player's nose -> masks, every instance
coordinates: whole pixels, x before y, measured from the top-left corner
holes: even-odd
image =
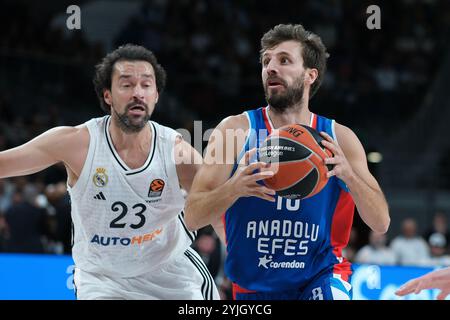
[[[278,73],[278,68],[276,63],[273,58],[267,65],[266,67],[266,71],[269,76],[272,76]]]
[[[135,98],[137,98],[141,100],[144,98],[144,88],[141,87],[143,86],[137,85],[134,87],[133,96]]]

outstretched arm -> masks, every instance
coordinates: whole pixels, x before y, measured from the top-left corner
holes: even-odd
[[[374,231],[383,233],[387,232],[390,222],[388,205],[379,184],[370,172],[367,165],[367,161],[364,149],[361,143],[352,130],[342,125],[336,124],[335,130],[338,143],[332,139],[329,135],[324,132],[321,133],[326,140],[321,143],[334,153],[334,157],[325,159],[325,164],[333,164],[334,168],[328,173],[329,177],[334,175],[341,179],[348,187],[362,220]]]
[[[450,293],[450,267],[439,270],[435,270],[426,274],[422,276],[411,280],[406,283],[399,288],[396,292],[397,295],[402,296],[413,293],[417,294],[421,292],[421,290],[428,289],[440,289],[441,291],[437,297],[438,300],[444,300]]]
[[[87,149],[89,136],[86,128],[78,127],[57,127],[47,131],[23,145],[4,151],[0,152],[0,178],[28,175],[41,171],[58,162],[63,162],[68,167],[78,167],[80,161],[76,161]],[[82,134],[83,129],[86,133]],[[74,170],[75,172],[80,170]]]

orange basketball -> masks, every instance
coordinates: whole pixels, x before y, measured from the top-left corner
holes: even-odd
[[[290,199],[302,199],[311,197],[319,192],[324,188],[328,181],[327,174],[328,170],[331,170],[332,166],[326,166],[324,162],[325,158],[333,156],[333,154],[320,143],[323,139],[317,131],[309,126],[297,124],[294,124],[285,126],[273,131],[266,139],[259,149],[259,160],[271,164],[267,170],[271,170],[275,172],[274,176],[264,180],[265,185],[276,191],[277,195]]]

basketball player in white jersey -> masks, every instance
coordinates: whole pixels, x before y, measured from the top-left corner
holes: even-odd
[[[190,246],[196,235],[185,228],[183,216],[184,200],[180,186],[188,192],[202,157],[190,145],[182,140],[176,131],[149,120],[165,84],[165,71],[158,63],[152,52],[140,46],[125,45],[108,54],[96,68],[94,85],[102,107],[109,115],[91,120],[76,127],[58,127],[50,130],[23,145],[0,153],[0,178],[33,174],[59,162],[64,163],[68,176],[67,183],[72,205],[73,235],[73,257],[75,264],[74,282],[78,299],[170,299],[174,300],[207,299],[220,299],[211,276],[201,259]]]

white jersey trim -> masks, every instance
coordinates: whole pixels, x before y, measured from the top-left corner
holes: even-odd
[[[240,151],[236,156],[235,164],[236,162],[236,164],[240,162],[245,153],[245,149],[246,145],[250,143],[251,134],[253,129],[250,117],[247,110],[247,112],[244,112],[248,122],[248,126],[249,128],[246,137],[245,141]]]
[[[155,147],[156,141],[156,135],[157,137],[156,129],[152,122],[149,122],[150,129],[152,133],[152,142],[149,153],[145,162],[140,168],[133,169],[129,168],[127,164],[123,161],[113,145],[112,139],[110,134],[109,129],[111,119],[110,115],[106,121],[105,130],[105,134],[107,143],[110,150],[113,156],[123,170],[128,172],[125,174],[128,175],[139,173],[145,170],[150,164],[155,152],[156,146]]]
[[[332,120],[331,123],[331,128],[333,137],[332,137],[336,142],[339,146],[339,143],[336,135],[335,128],[335,120]]]
[[[88,152],[81,171],[79,176],[76,182],[73,186],[70,186],[67,180],[67,187],[71,197],[76,197],[77,194],[82,194],[83,192],[81,190],[86,190],[89,180],[88,178],[90,173],[88,171],[91,167],[94,157],[97,141],[96,132],[94,128],[95,122],[94,124],[95,119],[93,119],[85,123],[88,130],[89,137],[89,141]],[[81,189],[79,192],[78,189]]]

